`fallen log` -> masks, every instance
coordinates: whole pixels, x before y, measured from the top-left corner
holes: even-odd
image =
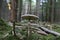
[[[37,33],[43,35],[47,36],[48,34],[41,30],[40,31],[36,31]]]
[[[33,30],[39,34],[47,36],[48,34],[40,29],[39,28],[31,27]]]
[[[56,32],[52,30],[50,30],[44,27],[37,24],[31,24],[33,23],[29,24],[32,25],[40,29],[48,34],[51,34],[55,36],[60,36],[60,33]]]
[[[60,33],[56,32],[52,30],[50,30],[44,27],[37,24],[33,24],[31,23],[30,25],[37,27],[37,28],[42,30],[43,31],[49,34],[51,34],[55,36],[60,36]]]
[[[51,34],[55,36],[60,36],[60,33],[56,32],[52,30],[50,30],[44,27],[37,27],[40,29],[49,34]]]

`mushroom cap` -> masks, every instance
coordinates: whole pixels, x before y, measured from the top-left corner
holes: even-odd
[[[39,18],[38,16],[30,14],[27,14],[20,16],[24,19],[36,20]]]

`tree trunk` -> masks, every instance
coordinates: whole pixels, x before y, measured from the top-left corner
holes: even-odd
[[[36,11],[35,15],[40,16],[39,13],[40,15],[40,10],[39,12],[40,8],[40,0],[36,0]]]
[[[49,34],[51,34],[55,36],[60,36],[60,33],[53,31],[43,27],[39,27],[40,29]]]
[[[17,21],[16,16],[17,18],[16,14],[17,16],[16,7],[16,0],[12,0],[11,3],[12,1],[12,7],[11,12],[12,10],[12,16],[13,28],[14,36],[16,36],[15,29],[15,22]]]
[[[2,0],[0,0],[0,19],[1,17],[1,12],[2,4]]]
[[[43,5],[43,0],[42,1],[42,23],[44,20],[43,12],[44,8],[43,10],[44,5],[43,7],[44,3]]]
[[[32,14],[31,11],[31,2],[33,1],[29,0],[28,1],[28,14]]]
[[[54,1],[56,0],[52,0],[52,2],[51,9],[52,7],[51,12],[51,23],[53,23],[54,13]]]
[[[56,0],[54,2],[54,23],[56,19],[56,5],[55,7],[56,3]]]
[[[49,34],[51,34],[55,36],[60,36],[60,33],[56,32],[52,30],[50,30],[42,26],[42,27],[39,25],[35,25],[33,26],[38,26],[36,27],[43,31]]]
[[[18,0],[18,22],[21,21],[21,14],[22,12],[23,0]]]
[[[11,6],[12,4],[11,11],[11,20],[13,23],[13,20],[17,21],[17,2],[16,4],[17,0],[11,0]]]

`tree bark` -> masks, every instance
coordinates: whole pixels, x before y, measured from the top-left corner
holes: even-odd
[[[32,14],[31,11],[31,0],[28,0],[28,14]]]
[[[11,12],[12,16],[13,28],[14,36],[16,36],[15,29],[15,22],[17,21],[16,16],[17,18],[16,14],[17,16],[16,7],[16,0],[12,0],[11,3],[12,1],[12,10],[11,8],[12,14]]]
[[[40,0],[36,0],[36,11],[35,15],[40,16],[39,13],[40,15],[40,10],[39,12],[40,8]]]
[[[23,0],[18,0],[18,15],[19,13],[18,18],[19,23],[21,20],[21,14],[22,12]]]
[[[50,30],[44,27],[37,24],[30,24],[32,27],[32,25],[37,27],[35,28],[38,28],[38,31],[40,29],[41,30],[47,33],[47,34],[51,34],[55,36],[60,36],[60,33],[56,32],[52,30]]]
[[[60,36],[60,33],[53,31],[43,27],[37,27],[39,28],[45,32],[49,34],[51,34],[55,36]]]
[[[1,12],[2,4],[2,0],[0,0],[0,19],[1,17]]]
[[[11,20],[13,23],[13,20],[17,21],[17,10],[16,6],[17,8],[16,4],[17,6],[16,0],[11,0],[11,6],[12,4],[11,11]]]

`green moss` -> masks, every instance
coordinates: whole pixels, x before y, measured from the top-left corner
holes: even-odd
[[[2,31],[6,30],[7,31],[12,28],[2,19],[0,19],[0,32],[2,29]]]
[[[10,31],[11,29],[12,31],[12,27],[7,24],[7,22],[6,22],[2,19],[0,19],[0,36],[4,35]]]
[[[19,37],[10,35],[11,36],[7,36],[4,40],[20,40]]]

